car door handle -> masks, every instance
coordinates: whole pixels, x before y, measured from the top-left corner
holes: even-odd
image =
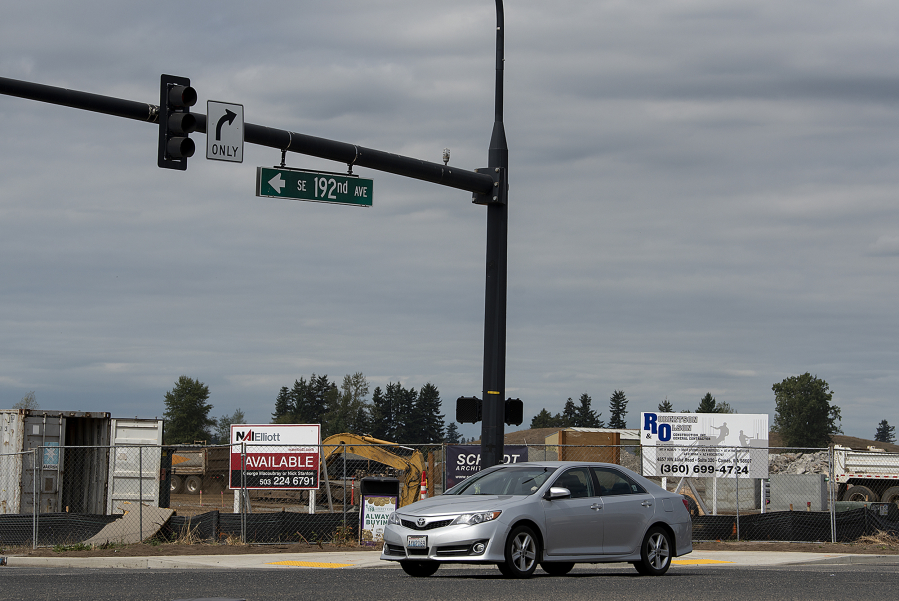
[[[598,510],[597,511],[602,509],[602,505],[596,504],[595,503],[590,506],[590,509],[594,510]]]
[[[640,504],[645,507],[649,507],[652,506],[652,502],[650,501],[644,501]]]

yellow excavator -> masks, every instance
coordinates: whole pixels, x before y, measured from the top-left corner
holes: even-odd
[[[419,499],[421,476],[425,468],[424,458],[420,451],[401,446],[396,443],[381,440],[368,436],[349,433],[339,433],[331,436],[322,441],[322,468],[324,469],[342,453],[357,455],[388,466],[402,472],[399,506],[405,506]]]

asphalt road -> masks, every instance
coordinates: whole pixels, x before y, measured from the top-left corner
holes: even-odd
[[[899,599],[899,573],[894,565],[814,565],[759,568],[695,566],[673,568],[662,578],[639,577],[630,566],[585,567],[576,569],[567,577],[550,577],[539,573],[529,581],[504,580],[495,568],[468,567],[443,569],[430,578],[410,578],[398,569],[375,569],[193,570],[130,570],[106,569],[4,568],[0,572],[0,599],[7,601],[31,600],[162,601],[216,597],[262,601],[293,599],[314,600],[361,600],[365,599],[415,601],[438,600],[519,601],[626,599],[630,601],[684,599],[692,601],[749,600],[777,600],[790,599],[816,601],[857,599]]]

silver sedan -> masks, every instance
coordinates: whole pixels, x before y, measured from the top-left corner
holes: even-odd
[[[385,531],[381,559],[399,562],[410,576],[430,576],[444,563],[496,564],[506,577],[528,578],[538,566],[551,575],[565,575],[578,563],[630,562],[642,575],[662,575],[668,570],[672,558],[692,552],[692,524],[684,496],[669,492],[632,471],[615,464],[547,461],[497,466],[483,470],[440,495],[405,506],[390,515]]]

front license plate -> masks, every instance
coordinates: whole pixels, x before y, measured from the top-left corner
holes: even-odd
[[[407,548],[427,548],[427,535],[407,535]]]

